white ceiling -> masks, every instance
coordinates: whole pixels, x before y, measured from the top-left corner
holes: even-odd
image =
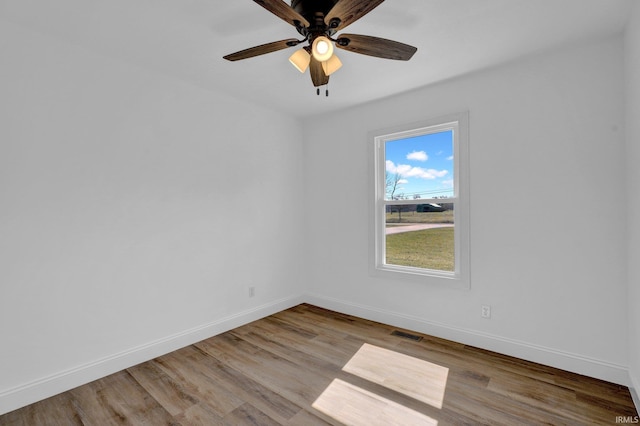
[[[349,33],[372,35],[395,40],[416,46],[419,50],[409,62],[385,60],[338,50],[344,66],[330,78],[330,97],[316,96],[308,72],[302,76],[287,61],[294,48],[238,62],[226,62],[221,56],[249,47],[288,38],[299,38],[295,29],[250,0],[0,0],[0,17],[12,22],[99,53],[184,80],[207,89],[217,90],[297,116],[305,116],[351,106],[430,84],[564,45],[622,32],[633,0],[388,0],[345,30]]]

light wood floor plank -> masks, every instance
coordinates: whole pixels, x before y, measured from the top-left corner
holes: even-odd
[[[179,351],[183,357],[176,357],[177,366],[181,363],[189,364],[195,374],[204,376],[215,382],[213,393],[209,400],[215,399],[216,395],[222,394],[231,395],[244,402],[248,402],[269,416],[283,423],[297,414],[301,408],[290,401],[257,382],[241,372],[234,369],[219,360],[192,346]]]
[[[454,425],[608,425],[615,424],[617,416],[637,416],[628,388],[453,342],[417,333],[423,340],[415,341],[392,335],[394,327],[303,304],[238,328],[53,397],[0,416],[0,425],[22,426],[79,425],[303,425],[404,425],[423,424]]]
[[[208,405],[204,404],[197,404],[192,406],[176,417],[177,423],[183,425],[196,425],[219,426],[226,426],[227,424],[223,418],[222,418],[216,413],[210,410]]]
[[[0,425],[25,426],[39,425],[58,426],[79,426],[83,425],[82,421],[78,412],[75,408],[73,399],[67,394],[60,394],[12,412],[0,417]]]
[[[232,425],[239,425],[272,426],[277,426],[280,424],[261,411],[254,407],[250,403],[246,403],[241,406],[225,417],[225,423]]]
[[[179,384],[181,390],[189,395],[198,402],[198,405],[208,409],[210,411],[215,413],[222,418],[243,404],[246,401],[232,392],[220,392],[224,387],[220,380],[207,374],[203,371],[201,363],[194,361],[190,355],[192,352],[199,353],[192,348],[185,348],[181,350],[161,357],[154,360],[165,373],[171,376],[174,381]]]
[[[126,370],[149,394],[173,416],[176,416],[199,402],[199,400],[193,396],[176,381],[174,380],[162,370],[156,361],[151,361]]]
[[[73,402],[81,420],[84,425],[104,426],[109,425],[134,425],[139,424],[172,425],[176,423],[171,415],[154,399],[126,372],[122,371],[70,391],[69,396]]]
[[[311,413],[305,409],[298,412],[295,416],[288,420],[285,424],[289,426],[298,426],[302,425],[307,426],[324,426],[331,425],[331,423],[322,419],[316,414]]]

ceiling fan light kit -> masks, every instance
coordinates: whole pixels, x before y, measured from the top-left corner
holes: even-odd
[[[303,73],[308,69],[314,86],[318,88],[328,84],[329,76],[342,67],[342,62],[334,53],[334,47],[352,52],[387,59],[409,61],[418,48],[402,43],[377,37],[353,34],[343,34],[337,38],[332,38],[336,33],[362,17],[380,4],[385,0],[292,0],[290,6],[282,0],[255,0],[253,1],[296,28],[303,39],[286,39],[253,47],[224,56],[226,60],[235,61],[245,59],[296,46],[307,41],[308,45],[290,55],[289,60],[296,69]]]
[[[311,55],[303,48],[298,50],[291,55],[289,59],[290,63],[299,71],[303,73],[308,69],[310,62]]]
[[[342,63],[340,59],[336,55],[332,55],[329,59],[323,62],[322,63],[323,70],[326,76],[329,76],[342,67]]]
[[[316,60],[323,62],[329,60],[333,54],[333,45],[330,39],[325,36],[318,36],[313,40],[312,47],[312,53]]]

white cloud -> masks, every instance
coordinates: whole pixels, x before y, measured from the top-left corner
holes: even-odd
[[[428,156],[425,151],[414,151],[410,153],[405,157],[409,160],[412,160],[419,161],[423,162],[428,160]]]
[[[454,184],[454,183],[453,179],[447,179],[442,181],[443,186],[452,188]]]
[[[386,162],[386,171],[393,174],[399,174],[403,178],[410,178],[412,177],[433,180],[431,179],[442,178],[450,173],[446,170],[425,169],[420,167],[414,167],[409,165],[405,165],[401,164],[396,166],[392,161],[388,160]]]
[[[398,182],[398,184],[406,184],[410,182],[406,179],[399,179]]]
[[[447,160],[451,160],[450,161],[454,159],[453,155],[448,157],[447,156]]]

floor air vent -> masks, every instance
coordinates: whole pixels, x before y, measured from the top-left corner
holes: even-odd
[[[392,335],[416,341],[420,341],[424,338],[423,337],[416,335],[396,330],[391,333]]]

